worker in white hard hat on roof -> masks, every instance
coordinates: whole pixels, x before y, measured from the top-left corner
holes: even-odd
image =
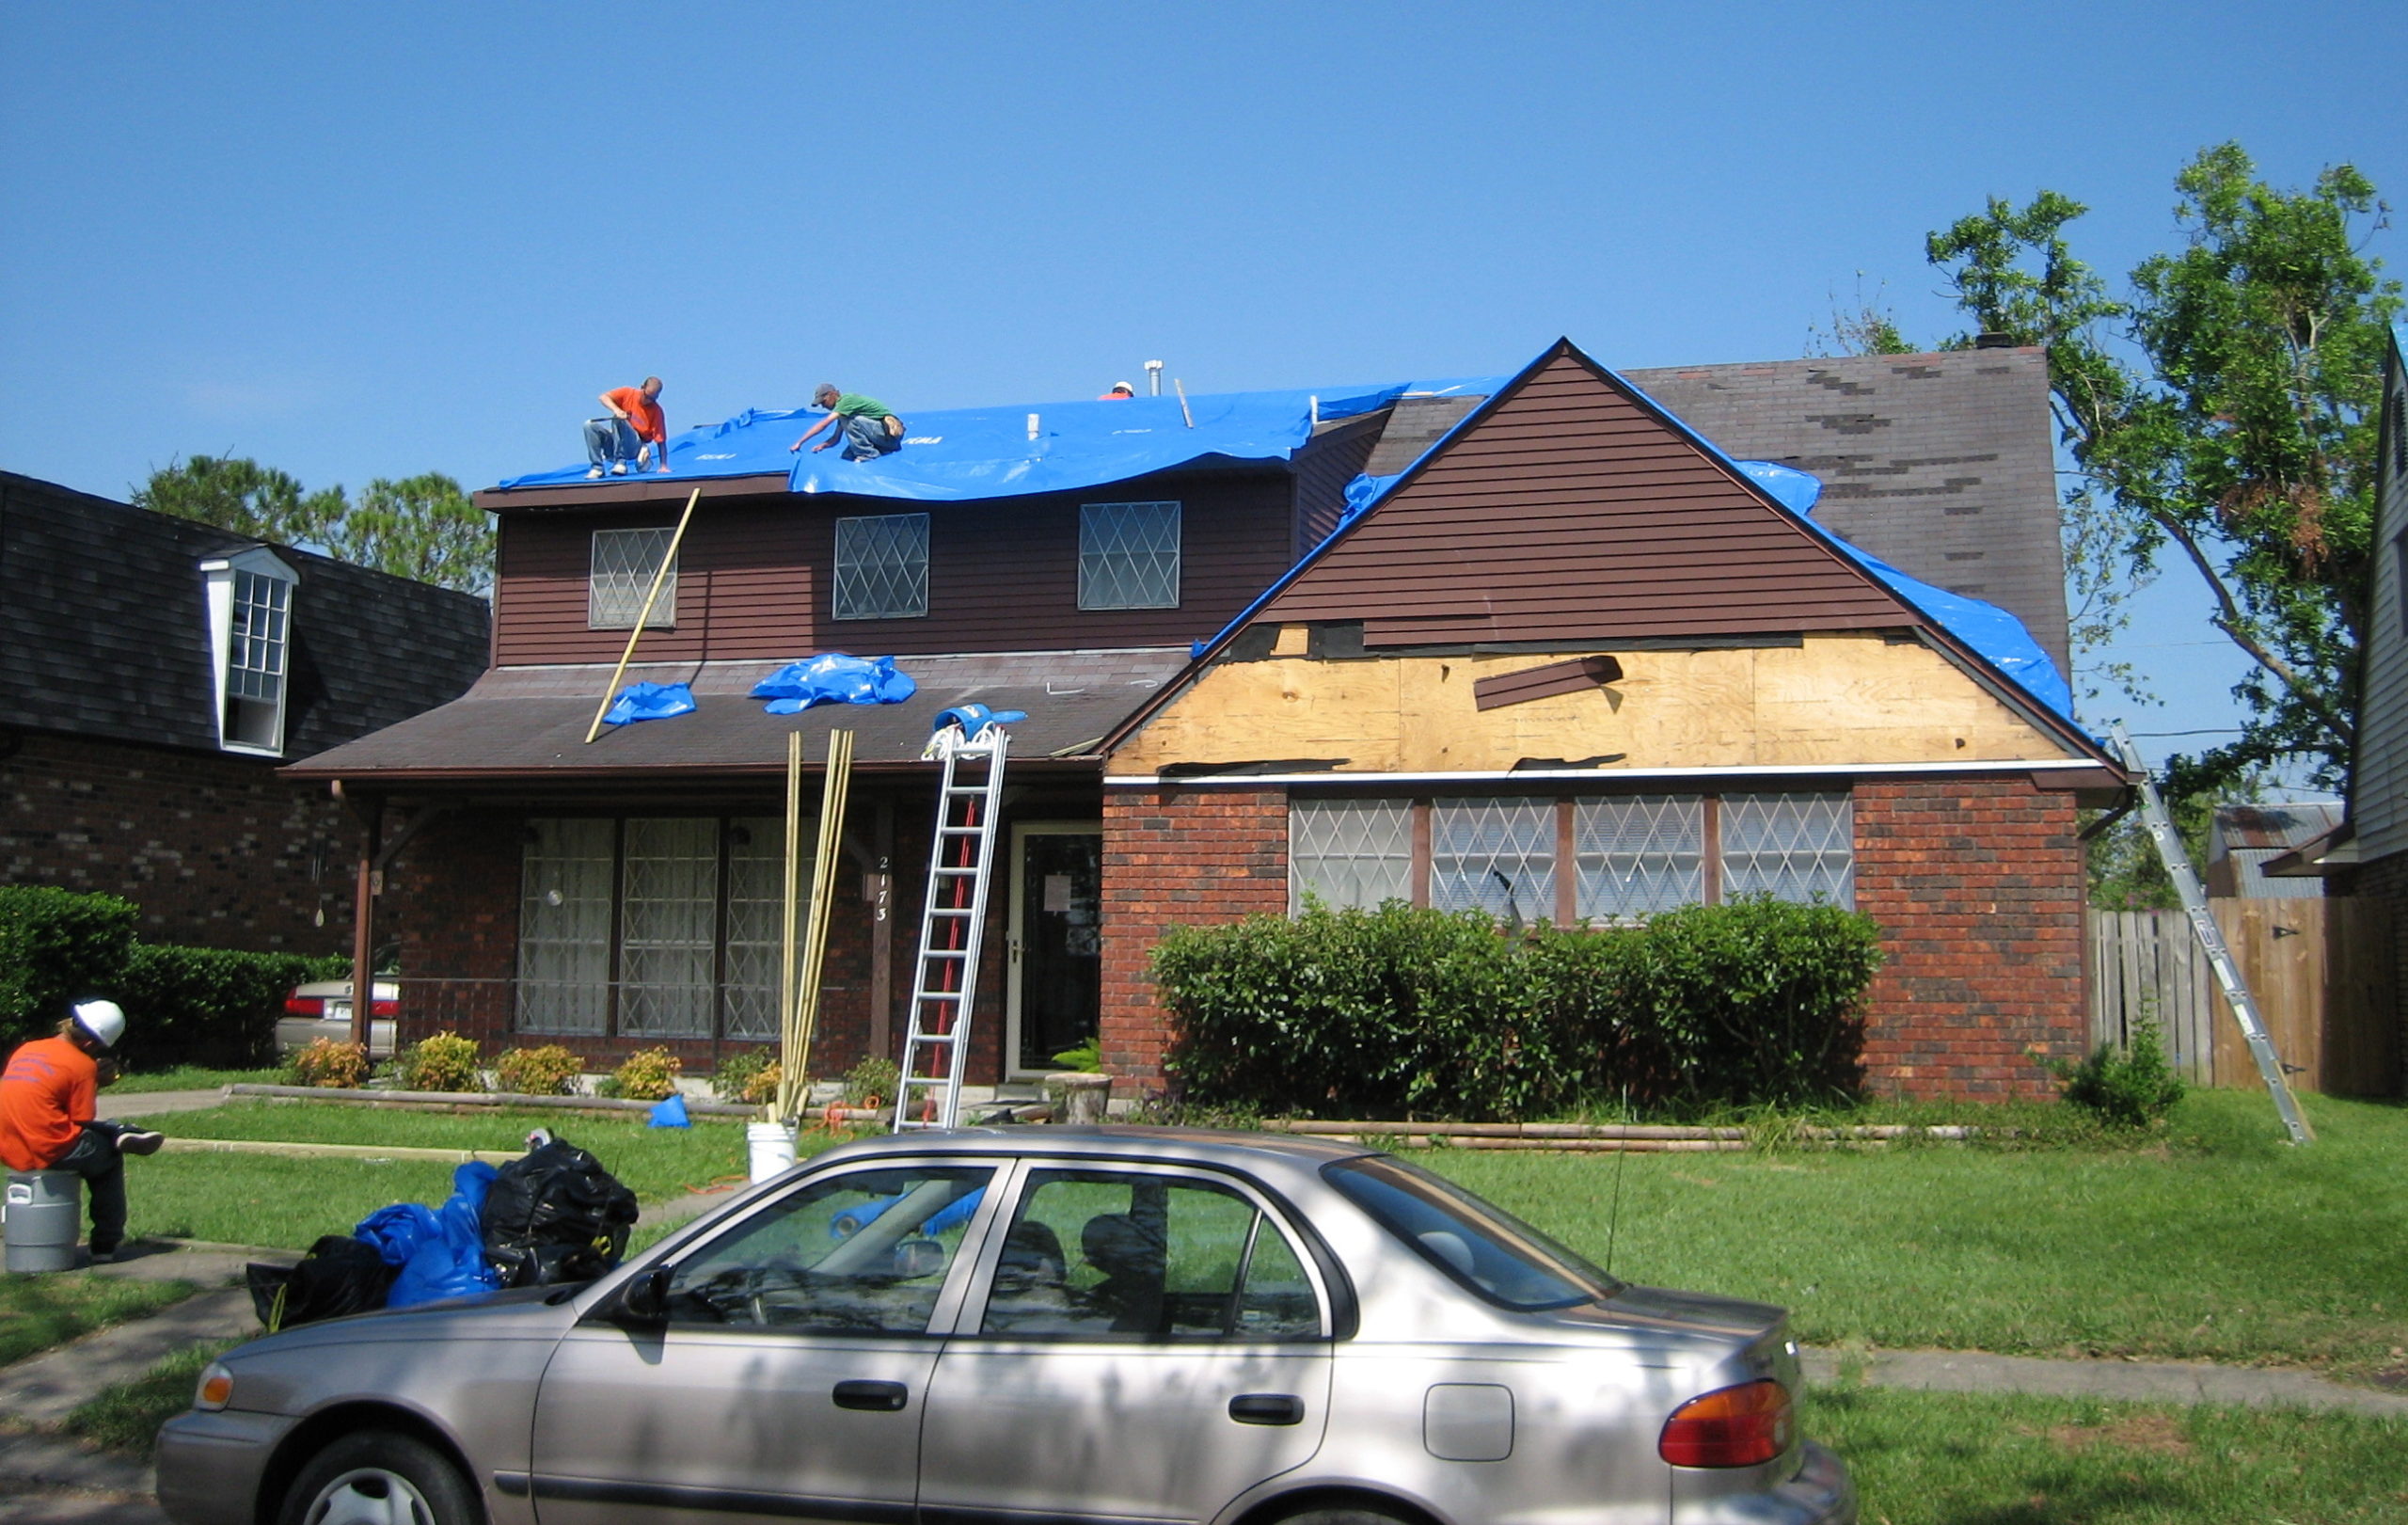
[[[114,1259],[122,1244],[127,1214],[122,1156],[155,1153],[165,1140],[161,1134],[95,1118],[96,1097],[104,1063],[114,1079],[114,1064],[106,1057],[125,1031],[125,1014],[116,1003],[102,998],[75,1002],[55,1037],[28,1041],[16,1048],[0,1078],[0,1158],[13,1170],[71,1169],[89,1183],[90,1251],[95,1263]]]
[[[1098,400],[1109,401],[1116,400],[1133,400],[1135,392],[1133,385],[1125,380],[1115,383],[1107,391],[1100,396]]]

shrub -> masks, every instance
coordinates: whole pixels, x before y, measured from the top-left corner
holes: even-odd
[[[1102,1068],[1099,1038],[1090,1038],[1081,1044],[1054,1055],[1053,1061],[1060,1071],[1070,1072],[1100,1072]]]
[[[287,1064],[287,1077],[292,1084],[330,1088],[356,1088],[368,1075],[369,1063],[365,1049],[358,1043],[320,1038],[293,1055]]]
[[[606,1083],[608,1094],[624,1099],[642,1101],[664,1101],[675,1088],[675,1080],[682,1069],[682,1061],[663,1046],[636,1051],[623,1061]]]
[[[855,1107],[875,1106],[895,1103],[898,1095],[901,1071],[894,1061],[879,1056],[868,1056],[858,1061],[844,1076],[844,1097],[847,1104]]]
[[[2079,1064],[2060,1062],[2052,1066],[2064,1102],[2088,1110],[2111,1125],[2142,1129],[2161,1120],[2184,1093],[2184,1085],[2166,1061],[2158,1022],[2146,1011],[2134,1023],[2126,1045],[2103,1044]]]
[[[735,1054],[723,1059],[712,1080],[713,1093],[723,1101],[747,1104],[763,1104],[774,1100],[783,1077],[782,1064],[765,1050],[752,1050]]]
[[[245,1068],[274,1064],[277,1056],[277,1023],[291,989],[308,981],[344,977],[350,972],[347,959],[138,944],[132,946],[116,987],[130,1018],[119,1056],[129,1071],[157,1070],[185,1064],[210,1068]]]
[[[498,1088],[504,1092],[533,1095],[573,1094],[583,1064],[569,1049],[556,1043],[529,1048],[513,1048],[502,1053],[496,1061]]]
[[[84,994],[118,994],[117,987],[133,946],[138,909],[121,898],[38,886],[0,886],[0,1050],[47,1033],[68,1015],[68,1003]]]
[[[403,1051],[396,1067],[402,1088],[408,1090],[448,1092],[481,1092],[484,1089],[480,1071],[480,1049],[476,1040],[447,1031],[434,1034]]]
[[[1830,906],[1798,906],[1758,898],[1665,913],[1640,927],[1536,929],[1506,935],[1488,915],[1386,906],[1376,912],[1310,908],[1295,918],[1261,915],[1227,927],[1175,929],[1155,950],[1152,977],[1180,1027],[1170,1064],[1193,1103],[1332,1116],[1535,1117],[1625,1090],[1639,1103],[1741,1103],[1816,1100],[1853,1088],[1861,1030],[1857,1009],[1878,961],[1877,929],[1868,918]]]

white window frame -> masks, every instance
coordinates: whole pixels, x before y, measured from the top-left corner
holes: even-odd
[[[1183,563],[1183,511],[1180,501],[1172,500],[1085,503],[1080,506],[1079,607],[1082,611],[1160,609],[1180,608]],[[1162,555],[1161,549],[1146,553],[1115,552],[1093,548],[1105,515],[1124,516],[1143,510],[1166,511],[1169,542],[1166,587],[1147,599],[1106,601],[1102,585],[1108,580],[1126,587],[1133,579],[1128,568],[1138,554]],[[1117,574],[1107,580],[1107,569]]]
[[[661,557],[667,555],[675,532],[667,526],[593,531],[589,560],[589,629],[633,629]],[[659,594],[644,624],[645,629],[675,628],[678,564],[673,556]],[[602,570],[605,540],[615,546],[632,546],[639,536],[653,541],[656,547],[640,568]],[[606,594],[605,578],[614,580]]]
[[[254,547],[226,556],[204,560],[198,564],[204,577],[205,607],[212,650],[215,723],[220,750],[251,755],[280,756],[284,754],[293,634],[293,621],[299,573],[265,547]],[[273,714],[268,743],[244,739],[228,725],[230,701],[238,697],[252,703],[269,702],[257,695],[237,695],[233,692],[235,663],[239,654],[248,671],[261,672],[247,660],[258,646],[237,628],[237,584],[246,578],[281,585],[286,592],[280,629],[268,637],[272,671],[261,675],[274,685]]]
[[[869,620],[927,617],[929,605],[929,514],[842,516],[835,521],[829,616],[833,620]],[[899,564],[907,578],[906,592],[916,581],[917,607],[907,607],[908,600],[878,608],[862,608],[848,603],[848,577],[860,578],[864,541],[876,532],[861,527],[873,525],[899,527],[905,538],[916,534],[918,555],[916,567],[906,561]],[[849,590],[857,605],[862,589],[857,585]]]

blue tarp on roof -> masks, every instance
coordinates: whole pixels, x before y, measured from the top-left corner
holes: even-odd
[[[716,425],[677,434],[669,442],[670,479],[696,480],[785,473],[795,493],[838,493],[926,501],[953,501],[1089,488],[1203,460],[1287,460],[1310,438],[1315,416],[1324,422],[1370,412],[1407,395],[1476,395],[1497,385],[1498,378],[1457,379],[1363,387],[1199,395],[1187,400],[1193,428],[1174,395],[1113,402],[1070,402],[924,413],[899,409],[909,428],[901,450],[867,462],[846,461],[840,450],[789,452],[794,440],[827,415],[816,409],[749,410]],[[505,480],[502,488],[574,485],[587,481],[585,467],[566,467]]]

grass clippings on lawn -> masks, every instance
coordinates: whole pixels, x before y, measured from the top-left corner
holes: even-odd
[[[184,1280],[149,1281],[98,1275],[85,1271],[37,1275],[0,1275],[0,1365],[11,1363],[107,1326],[147,1316],[193,1294],[197,1288]]]
[[[2351,1525],[2408,1520],[2408,1423],[2354,1414],[2213,1406],[2183,1407],[2081,1400],[1846,1387],[1813,1390],[1803,1411],[1804,1433],[1840,1453],[1858,1483],[1866,1525]]]
[[[1617,1157],[1441,1150],[1410,1153],[1604,1263],[1617,1172],[1623,1195],[1610,1270],[1628,1279],[1761,1299],[1789,1307],[1798,1336],[1813,1343],[2309,1365],[2354,1380],[2377,1380],[2401,1368],[2408,1312],[2408,1107],[2305,1096],[2319,1143],[2289,1147],[2262,1093],[2196,1092],[2178,1106],[2168,1133],[2147,1145],[2013,1151],[1947,1146]]]

